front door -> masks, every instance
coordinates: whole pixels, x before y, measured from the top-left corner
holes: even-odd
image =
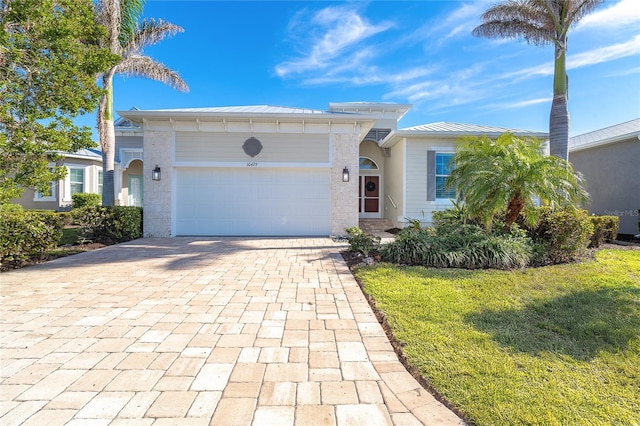
[[[143,182],[142,175],[128,175],[128,205],[142,207]]]
[[[380,209],[381,205],[380,194],[381,194],[380,187],[380,176],[368,175],[359,175],[359,212],[361,218],[380,218]]]

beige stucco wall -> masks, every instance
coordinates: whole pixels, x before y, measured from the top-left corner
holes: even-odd
[[[385,197],[383,206],[384,211],[383,214],[385,218],[391,221],[394,227],[403,227],[404,209],[404,185],[405,167],[404,162],[406,141],[402,140],[394,145],[390,150],[390,157],[385,157],[385,175],[384,184],[385,194],[389,195],[395,204],[395,207],[389,199]]]
[[[146,130],[144,138],[143,186],[144,190],[143,199],[143,212],[144,228],[143,232],[145,237],[167,237],[171,236],[172,171],[172,147],[173,131],[158,131]],[[160,166],[162,175],[160,181],[152,181],[151,174],[156,165]]]
[[[575,170],[581,172],[584,176],[590,197],[588,208],[589,212],[598,215],[614,215],[620,218],[619,234],[633,234],[638,233],[638,210],[640,206],[640,141],[636,138],[577,151],[570,152],[569,159]]]
[[[331,206],[331,235],[346,235],[345,229],[350,227],[357,226],[359,222],[358,207],[358,174],[359,142],[358,135],[354,134],[332,134],[333,141],[331,183],[331,191],[332,195]],[[350,172],[350,178],[349,182],[343,182],[342,175],[344,167],[348,168]]]

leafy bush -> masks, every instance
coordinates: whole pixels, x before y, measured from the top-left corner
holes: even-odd
[[[609,243],[615,240],[617,236],[619,223],[619,217],[615,216],[590,216],[590,219],[593,225],[593,232],[591,236],[591,241],[589,247],[598,247],[604,243]]]
[[[61,216],[52,211],[16,211],[12,212],[0,212],[0,263],[4,264],[11,263],[18,263],[31,257],[43,255],[45,251],[54,247],[62,235],[63,223]]]
[[[493,233],[485,231],[481,226],[473,224],[464,224],[456,220],[455,213],[449,212],[443,212],[434,216],[434,227],[420,230],[412,228],[405,228],[396,237],[394,241],[382,247],[381,255],[384,260],[394,263],[435,267],[449,267],[473,269],[482,268],[493,268],[502,269],[521,268],[528,265],[533,254],[532,244],[526,233],[515,226],[507,233],[497,232]]]
[[[102,199],[100,194],[88,193],[73,193],[72,196],[72,208],[75,209],[94,206],[100,206]]]
[[[4,203],[0,203],[0,212],[21,212],[24,210],[22,206],[18,204]]]
[[[586,210],[569,207],[552,209],[548,207],[540,207],[539,218],[537,226],[529,231],[532,238],[544,247],[544,261],[552,263],[563,263],[573,261],[586,252],[594,227]]]
[[[358,227],[351,227],[346,229],[349,236],[348,239],[350,246],[350,250],[353,252],[360,253],[367,256],[378,251],[381,238],[373,235],[366,234]]]
[[[82,228],[82,237],[98,242],[108,244],[127,241],[142,237],[142,208],[130,206],[92,206],[73,210],[72,214],[76,223]]]

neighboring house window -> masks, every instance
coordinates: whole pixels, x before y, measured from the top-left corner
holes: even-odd
[[[50,184],[49,188],[45,193],[37,192],[35,194],[34,200],[37,201],[55,201],[56,197],[57,181],[52,181]]]
[[[452,153],[435,153],[435,171],[436,193],[436,199],[456,199],[456,192],[454,188],[446,189],[446,180],[450,173],[450,168],[449,163],[454,154]]]
[[[98,171],[98,194],[102,195],[103,191],[103,171]]]
[[[57,188],[58,182],[55,180],[50,182],[48,190],[45,192],[35,192],[34,201],[55,201],[57,194]],[[48,171],[52,172],[55,170],[51,167]]]
[[[84,169],[80,168],[70,168],[69,172],[70,186],[70,194],[80,193],[84,192]]]

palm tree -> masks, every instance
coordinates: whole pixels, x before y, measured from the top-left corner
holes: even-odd
[[[103,205],[113,205],[115,196],[114,189],[114,175],[115,137],[113,107],[113,77],[117,74],[149,78],[161,82],[181,91],[188,91],[188,86],[175,71],[147,56],[143,55],[143,48],[154,44],[166,37],[184,31],[181,27],[165,21],[153,19],[139,20],[146,0],[97,0],[96,7],[99,21],[107,30],[107,45],[111,52],[121,56],[121,61],[101,75],[103,87],[106,92],[101,99],[97,116],[98,132],[103,155]]]
[[[568,80],[566,70],[567,37],[570,28],[602,3],[605,0],[507,0],[491,7],[481,16],[483,23],[473,30],[473,35],[481,37],[496,38],[507,38],[524,39],[527,43],[542,46],[553,44],[555,48],[553,91],[553,98],[550,115],[550,151],[552,155],[568,160],[569,119],[568,102]]]
[[[471,217],[478,218],[489,228],[495,216],[506,212],[505,229],[509,229],[522,212],[530,224],[537,220],[536,198],[544,205],[570,205],[586,201],[587,195],[584,189],[581,175],[574,172],[569,162],[558,157],[545,155],[543,151],[543,141],[528,137],[520,138],[511,133],[503,133],[495,141],[486,136],[461,138],[456,148],[456,153],[451,161],[453,168],[447,181],[447,187],[455,187],[459,197],[463,199]]]

